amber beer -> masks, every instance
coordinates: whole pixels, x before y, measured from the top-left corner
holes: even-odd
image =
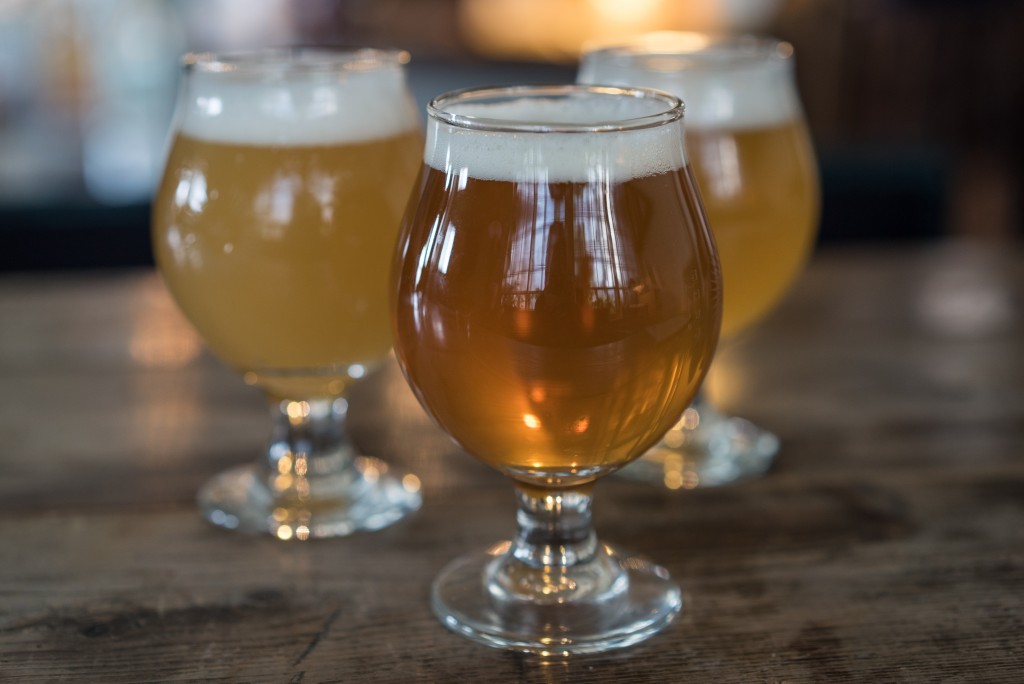
[[[384,357],[391,346],[388,271],[401,216],[422,155],[422,137],[414,109],[394,106],[406,103],[399,74],[350,75],[348,80],[328,80],[314,68],[269,92],[281,99],[280,113],[255,105],[257,97],[268,99],[267,83],[242,80],[207,96],[199,74],[190,101],[199,105],[187,110],[172,143],[154,214],[154,249],[159,266],[176,300],[215,353],[273,396],[307,399],[341,394],[349,380]],[[289,97],[319,115],[303,121],[289,120]]]
[[[626,133],[620,156],[628,168],[602,165],[601,134],[494,135],[459,140],[463,132],[431,120],[416,208],[407,215],[398,259],[396,347],[411,384],[436,420],[469,452],[522,482],[558,486],[586,482],[638,456],[674,423],[696,391],[712,358],[719,325],[719,274],[699,200],[680,145],[663,144],[657,130]],[[516,115],[514,103],[484,115],[495,119]],[[582,116],[570,109],[557,113],[558,117]],[[542,171],[523,167],[529,163],[543,165]]]
[[[582,60],[579,81],[660,88],[682,97],[686,104],[687,146],[721,259],[725,291],[722,331],[723,339],[746,327],[773,309],[801,272],[809,256],[817,230],[819,192],[812,152],[792,79],[789,46],[762,41],[699,45],[702,36],[682,34],[675,36],[656,36],[586,54]]]

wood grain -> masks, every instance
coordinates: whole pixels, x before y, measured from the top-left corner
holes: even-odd
[[[431,615],[427,601],[431,579],[449,559],[512,533],[512,492],[502,478],[461,452],[423,416],[393,363],[360,387],[352,399],[353,435],[365,450],[417,471],[424,483],[424,509],[388,530],[325,542],[293,543],[234,535],[206,526],[195,511],[194,494],[201,481],[224,467],[253,459],[266,433],[263,399],[207,354],[152,272],[3,276],[0,287],[0,682],[190,682],[1020,682],[1024,662],[1024,253],[1018,246],[995,248],[945,243],[895,250],[864,249],[820,253],[783,307],[747,338],[722,352],[709,388],[720,405],[775,429],[785,446],[769,477],[726,488],[672,493],[610,477],[597,489],[596,520],[602,538],[656,558],[684,585],[687,607],[676,625],[639,647],[603,656],[548,662],[475,646],[447,632]]]

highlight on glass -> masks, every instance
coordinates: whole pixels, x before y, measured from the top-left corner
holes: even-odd
[[[395,267],[396,354],[408,381],[426,410],[466,451],[512,479],[519,505],[517,537],[457,559],[445,568],[432,586],[432,606],[437,616],[453,631],[485,645],[547,655],[597,652],[637,643],[667,626],[681,609],[681,592],[663,567],[597,540],[590,520],[593,482],[630,462],[659,440],[693,398],[712,360],[721,323],[721,280],[719,264],[683,147],[683,108],[678,98],[651,90],[568,85],[475,89],[440,95],[430,104],[423,168],[403,224]]]
[[[202,514],[215,525],[289,539],[328,537],[387,526],[421,505],[416,478],[399,473],[380,460],[358,454],[346,433],[347,389],[388,357],[391,346],[388,272],[404,207],[418,168],[423,139],[418,116],[404,77],[407,54],[395,51],[295,49],[224,55],[196,54],[185,56],[170,150],[153,209],[153,244],[157,264],[173,297],[211,350],[268,397],[272,422],[269,445],[255,462],[226,471],[205,484],[197,495]]]
[[[809,258],[818,228],[819,196],[817,170],[794,79],[793,48],[787,43],[756,37],[714,37],[686,32],[665,32],[646,35],[626,43],[589,50],[582,57],[577,82],[658,88],[683,98],[687,108],[687,148],[721,260],[725,291],[722,332],[725,344],[772,311],[794,283]],[[775,435],[744,419],[728,416],[715,409],[702,393],[662,441],[622,474],[676,489],[718,485],[762,474],[769,468],[780,445]]]

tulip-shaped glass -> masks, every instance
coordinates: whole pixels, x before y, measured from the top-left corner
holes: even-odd
[[[268,396],[274,426],[267,450],[255,463],[224,472],[204,485],[198,495],[201,512],[215,525],[251,532],[268,532],[282,539],[326,537],[386,526],[421,505],[418,480],[395,472],[379,460],[358,455],[345,431],[346,389],[387,357],[391,343],[388,273],[404,206],[419,165],[423,133],[404,76],[405,53],[373,50],[335,51],[304,49],[229,55],[186,55],[169,155],[152,214],[155,258],[171,294],[213,352]]]
[[[404,223],[396,263],[396,352],[410,385],[428,412],[464,449],[512,479],[519,500],[517,538],[453,561],[434,582],[432,602],[435,613],[450,629],[486,645],[542,654],[593,653],[638,642],[665,627],[681,608],[681,592],[662,567],[599,542],[591,525],[591,492],[594,481],[631,461],[660,439],[694,396],[710,364],[720,327],[720,268],[684,152],[681,102],[668,94],[642,89],[527,86],[463,91],[437,97],[430,105],[423,171]]]
[[[719,253],[724,279],[723,341],[727,342],[772,310],[791,287],[807,261],[817,232],[819,196],[817,171],[794,80],[792,47],[786,43],[754,37],[714,38],[700,34],[667,32],[644,36],[628,43],[587,51],[581,61],[578,82],[659,88],[683,98],[687,108],[687,147]],[[701,394],[662,441],[622,474],[665,485],[672,489],[719,485],[764,473],[780,447],[776,436],[746,420],[718,412]]]

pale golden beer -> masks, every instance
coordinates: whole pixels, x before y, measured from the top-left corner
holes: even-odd
[[[655,87],[680,96],[686,105],[687,147],[721,258],[725,292],[722,333],[724,340],[774,309],[806,264],[818,230],[819,188],[812,150],[792,80],[791,47],[766,41],[740,39],[717,42],[696,34],[657,35],[585,54],[580,67],[579,82]]]
[[[283,540],[338,536],[387,526],[421,505],[418,480],[356,450],[346,431],[346,389],[386,358],[392,345],[389,271],[401,218],[421,160],[423,135],[403,69],[409,55],[399,51],[296,48],[221,55],[186,54],[164,174],[154,201],[152,235],[156,263],[173,298],[213,352],[266,394],[273,422],[267,447],[257,462],[225,470],[204,483],[196,498],[204,517],[218,527],[271,534]]]
[[[389,352],[391,341],[387,275],[401,216],[421,156],[422,137],[418,129],[394,132],[383,138],[338,143],[278,145],[214,141],[183,133],[174,139],[155,209],[154,243],[158,264],[176,300],[215,353],[269,393],[279,397],[340,396],[349,380],[349,369],[358,364],[368,370]]]
[[[775,307],[804,268],[817,232],[818,186],[806,133],[800,121],[788,121],[771,125],[731,130],[691,126],[687,136],[687,145],[721,259],[726,294],[723,311],[722,336],[726,338],[750,325]]]

